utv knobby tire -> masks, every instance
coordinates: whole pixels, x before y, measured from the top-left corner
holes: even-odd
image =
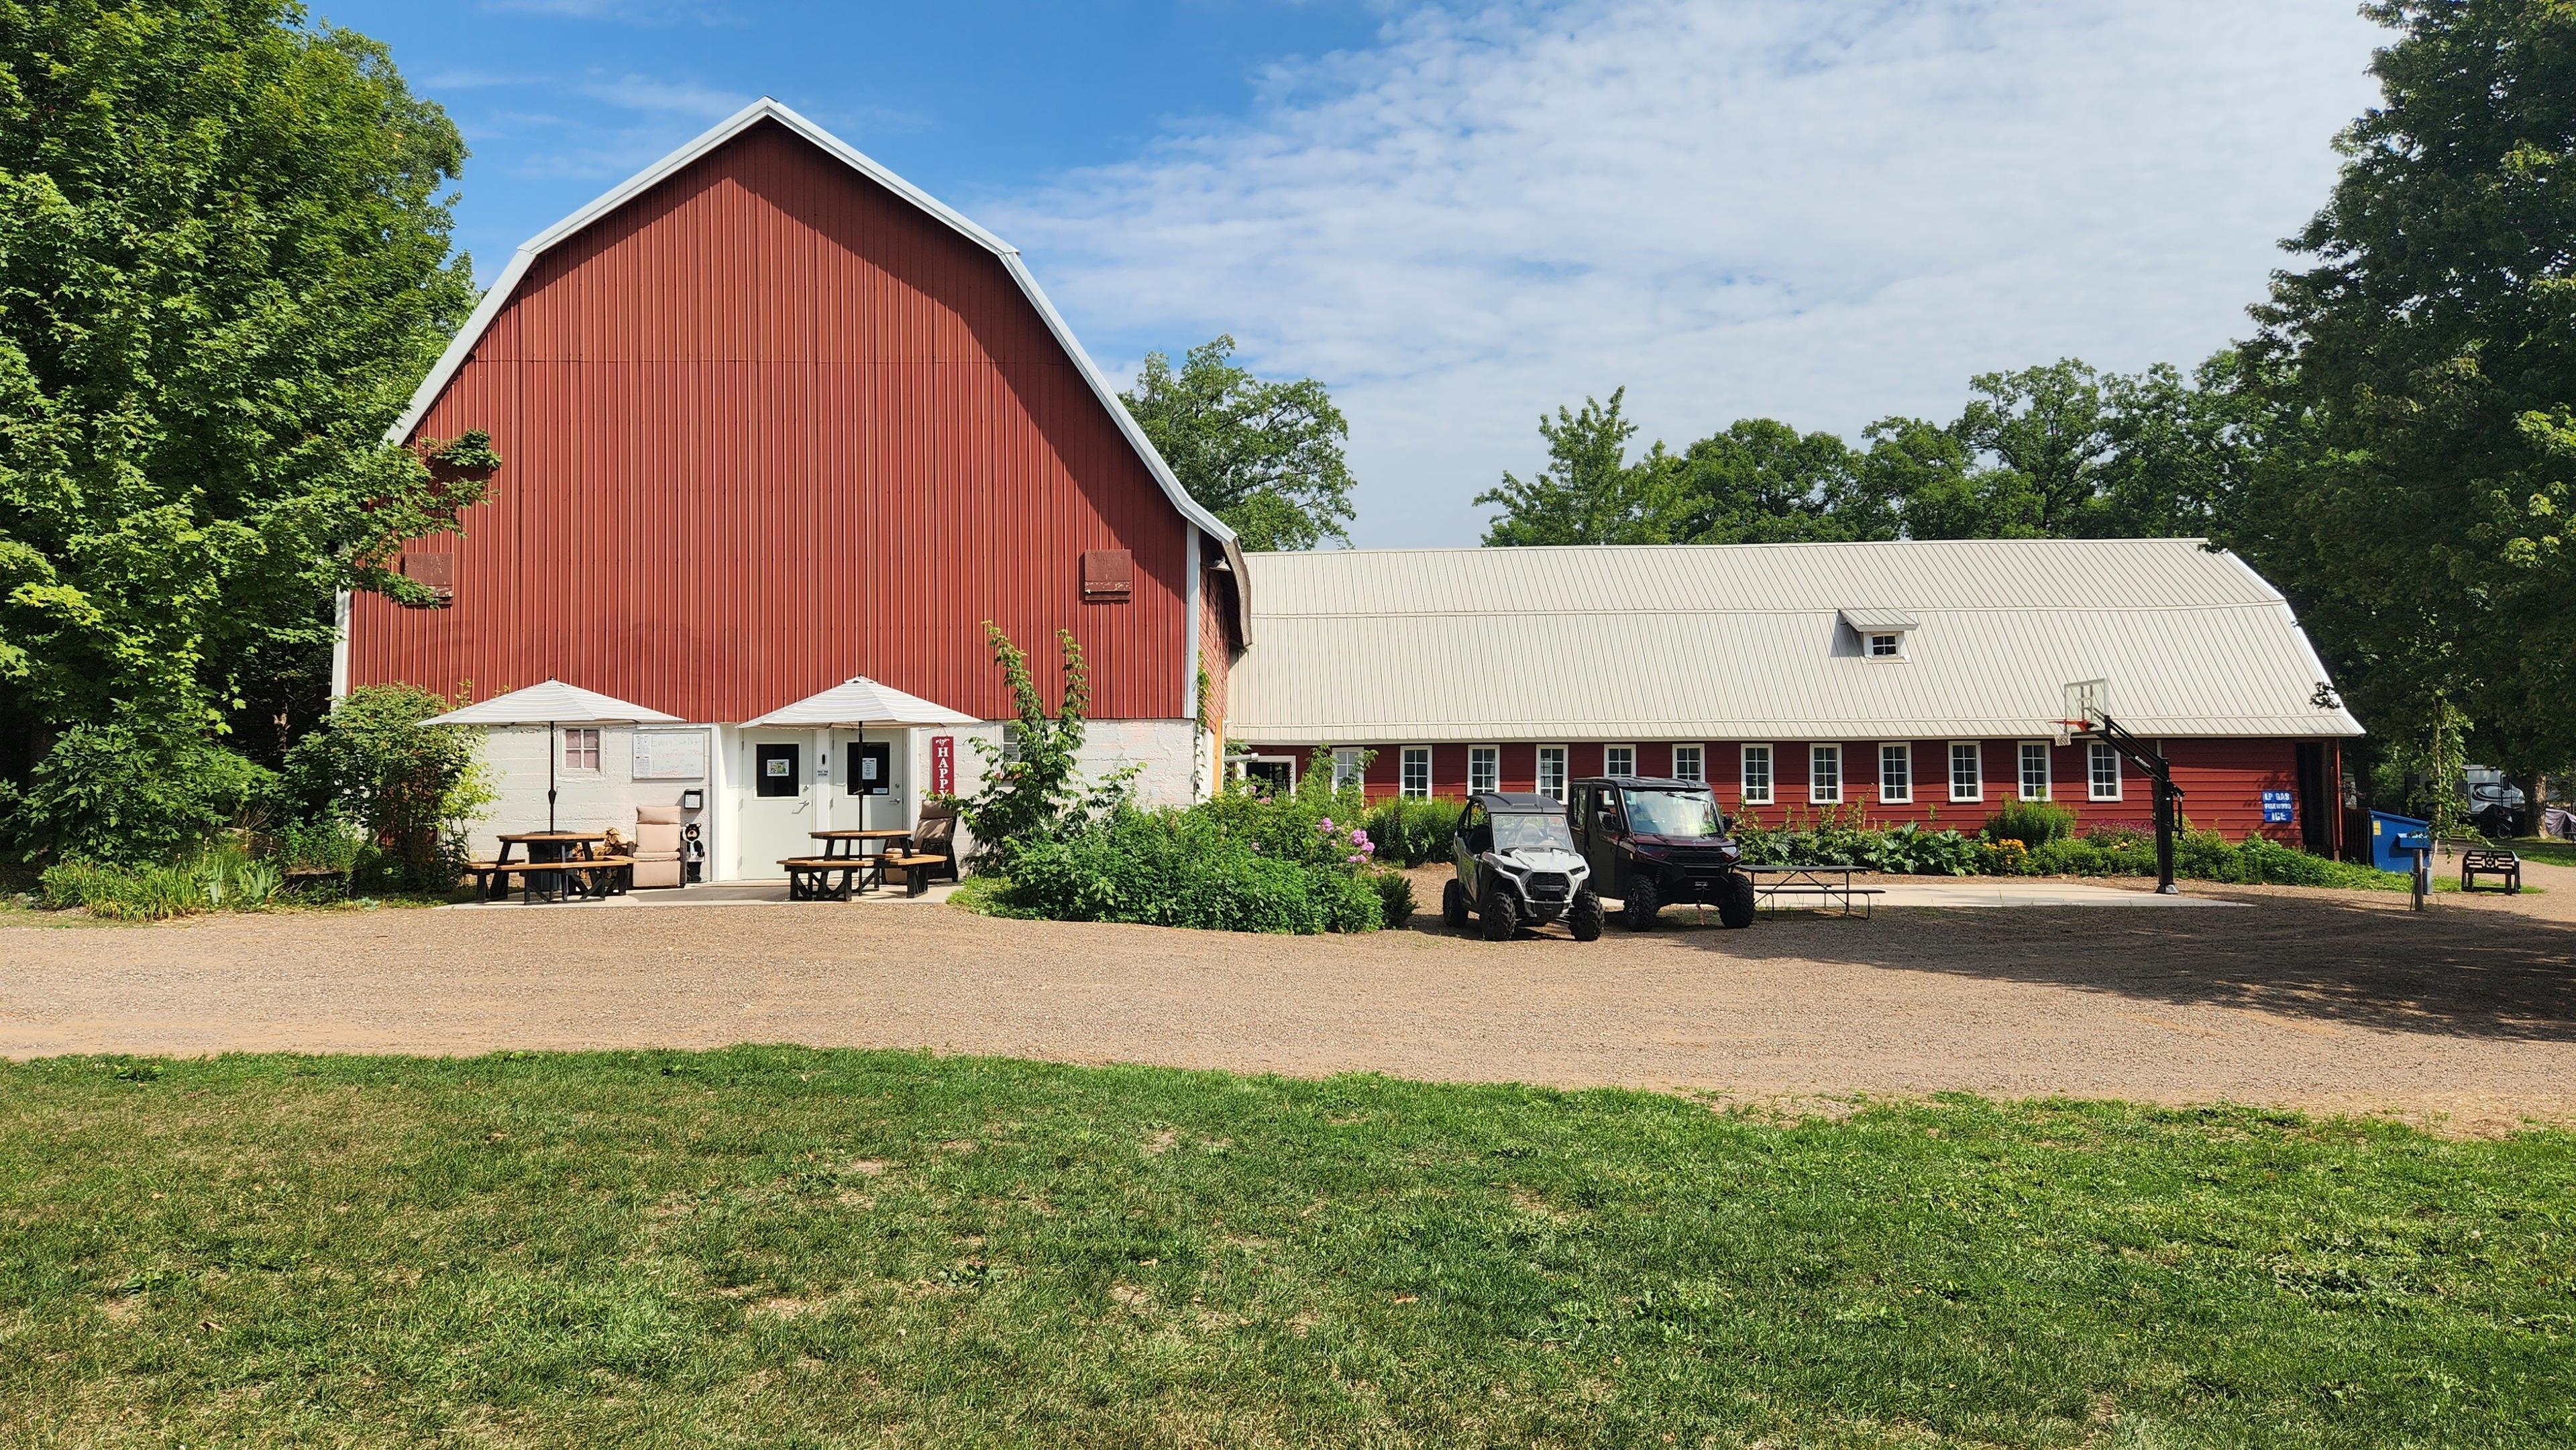
[[[1598,895],[1588,888],[1577,892],[1565,918],[1569,930],[1575,940],[1581,942],[1595,941],[1603,934],[1605,912]]]
[[[1464,930],[1469,923],[1470,913],[1464,890],[1461,884],[1454,878],[1445,884],[1443,896],[1443,920],[1445,928],[1451,931]]]
[[[1750,878],[1740,874],[1730,873],[1722,880],[1718,902],[1719,915],[1722,926],[1729,929],[1741,929],[1751,926],[1756,916],[1755,892]]]
[[[1518,912],[1511,896],[1506,892],[1499,890],[1488,890],[1479,904],[1478,913],[1484,937],[1491,942],[1509,940],[1518,930]]]
[[[1639,877],[1630,881],[1623,902],[1623,925],[1633,931],[1645,931],[1653,928],[1661,904],[1655,883],[1651,878]]]

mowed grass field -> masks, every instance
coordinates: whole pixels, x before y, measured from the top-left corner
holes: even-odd
[[[2548,1132],[2478,1142],[2245,1109],[1942,1100],[1791,1120],[1662,1095],[1429,1085],[1368,1077],[1306,1081],[882,1053],[741,1049],[711,1054],[41,1061],[0,1067],[0,1444],[1075,1444],[2492,1446],[2576,1443],[2576,1139]]]

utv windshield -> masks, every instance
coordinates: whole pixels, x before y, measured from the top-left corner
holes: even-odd
[[[1621,791],[1631,834],[1692,838],[1715,837],[1722,834],[1719,817],[1712,797],[1704,792],[1641,790]]]
[[[1568,823],[1562,815],[1529,813],[1498,813],[1493,816],[1494,849],[1499,852],[1527,849],[1557,849],[1571,852],[1574,848]]]

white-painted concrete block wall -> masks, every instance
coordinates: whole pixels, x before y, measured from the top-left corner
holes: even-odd
[[[684,789],[708,790],[711,802],[715,783],[711,778],[636,780],[633,775],[633,728],[601,726],[600,768],[595,771],[557,770],[556,827],[568,830],[601,830],[613,825],[632,837],[637,805],[679,805]],[[561,749],[561,733],[535,726],[490,728],[484,732],[484,761],[499,796],[470,834],[475,856],[489,859],[498,849],[497,835],[546,829],[549,752]],[[701,726],[709,739],[709,770],[714,769],[715,728]]]

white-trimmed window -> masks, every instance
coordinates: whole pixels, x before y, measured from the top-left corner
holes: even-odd
[[[1333,782],[1336,791],[1363,783],[1363,749],[1355,747],[1336,747],[1333,753]]]
[[[1875,632],[1865,635],[1866,656],[1872,659],[1902,658],[1902,635],[1894,632]]]
[[[1536,792],[1563,802],[1567,797],[1568,781],[1568,747],[1563,745],[1541,745],[1536,748]]]
[[[1428,798],[1431,793],[1431,770],[1432,752],[1429,746],[1405,746],[1401,753],[1399,786],[1402,796],[1414,798]]]
[[[597,772],[601,769],[601,730],[595,727],[570,727],[563,730],[563,770]]]
[[[1809,801],[1816,804],[1838,804],[1842,799],[1842,757],[1840,744],[1810,744],[1810,770]]]
[[[1949,744],[1949,799],[1955,803],[1973,803],[1983,800],[1982,757],[1982,742],[1954,741]]]
[[[1697,744],[1678,744],[1673,747],[1672,760],[1673,778],[1698,783],[1705,783],[1704,747]]]
[[[1910,743],[1882,743],[1879,748],[1879,792],[1881,801],[1887,803],[1910,803],[1912,798],[1912,748]]]
[[[1747,805],[1768,805],[1773,803],[1773,747],[1768,744],[1747,744],[1741,747],[1741,803]]]
[[[1603,774],[1612,777],[1636,775],[1636,747],[1632,744],[1605,745]]]
[[[2019,798],[2026,801],[2043,801],[2051,798],[2051,770],[2050,747],[2047,742],[2024,741],[2018,745]]]
[[[1470,746],[1468,753],[1468,788],[1470,793],[1499,791],[1499,747],[1492,745]]]
[[[2114,747],[2106,741],[2089,742],[2088,763],[2088,798],[2095,801],[2117,801],[2122,799],[2123,787],[2120,756]]]

